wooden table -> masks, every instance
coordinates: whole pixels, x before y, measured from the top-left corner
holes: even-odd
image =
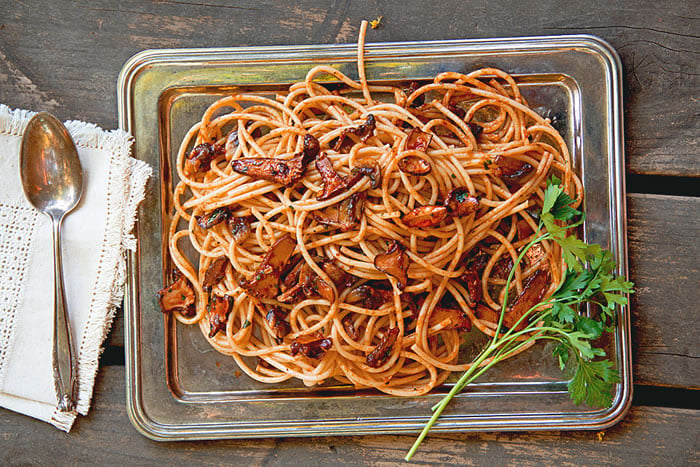
[[[86,2],[17,0],[0,3],[0,101],[12,107],[52,111],[63,119],[82,119],[110,129],[117,126],[116,78],[124,62],[135,53],[146,48],[333,43],[355,42],[360,21],[383,15],[383,28],[370,32],[370,42],[586,33],[602,37],[617,49],[624,65],[628,232],[631,276],[637,287],[632,300],[635,396],[633,408],[621,423],[601,434],[592,432],[437,434],[428,439],[414,459],[417,463],[522,464],[682,464],[699,462],[700,352],[695,324],[700,301],[699,212],[698,93],[700,78],[700,4],[683,0],[670,2],[542,1],[469,2],[464,0],[375,2],[270,1],[170,0],[155,2],[136,0]],[[91,414],[78,420],[69,435],[44,423],[0,409],[0,463],[141,463],[314,464],[387,464],[401,461],[414,436],[365,436],[304,439],[275,439],[211,442],[157,443],[140,436],[126,418],[122,319],[117,318],[107,344],[98,375]]]

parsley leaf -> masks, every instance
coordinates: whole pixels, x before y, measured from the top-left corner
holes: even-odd
[[[612,401],[612,389],[613,385],[620,382],[619,376],[614,368],[614,364],[610,360],[589,361],[579,360],[573,377],[568,384],[568,390],[575,404],[580,404],[584,402],[590,406],[595,407],[605,407],[610,405]]]
[[[555,347],[552,353],[553,356],[558,358],[560,369],[563,370],[565,369],[570,356],[569,348],[565,343],[561,343]]]
[[[551,210],[558,198],[563,192],[563,190],[560,186],[562,181],[555,176],[553,176],[547,181],[547,186],[545,190],[544,200],[542,210],[542,214],[550,213]]]
[[[504,287],[508,292],[515,269],[529,248],[544,240],[554,241],[558,244],[567,267],[560,285],[551,297],[545,299],[530,309],[523,317],[526,327],[518,331],[511,329],[503,332],[499,323],[490,342],[473,361],[450,391],[433,409],[433,414],[406,457],[408,461],[451,399],[461,390],[494,365],[522,347],[540,339],[548,339],[558,342],[552,353],[562,370],[572,375],[568,385],[570,396],[576,404],[585,403],[592,407],[608,407],[612,402],[613,386],[621,381],[613,362],[605,358],[606,351],[593,345],[606,332],[611,332],[617,305],[627,305],[627,294],[633,293],[633,283],[615,274],[617,267],[612,253],[595,244],[588,244],[573,235],[567,235],[570,230],[583,222],[584,214],[571,206],[575,200],[565,193],[558,178],[552,175],[545,189],[537,236],[521,250]],[[594,311],[588,316],[582,313],[590,303]],[[505,313],[507,299],[503,299],[501,312]]]
[[[560,323],[573,323],[578,315],[577,311],[570,306],[559,302],[555,302],[552,307],[552,317]]]

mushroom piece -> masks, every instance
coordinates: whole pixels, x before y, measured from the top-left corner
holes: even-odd
[[[299,272],[304,263],[302,254],[294,254],[287,263],[280,275],[280,290],[284,292],[298,283]]]
[[[526,253],[526,257],[530,265],[536,264],[540,262],[545,258],[546,254],[544,249],[540,243],[533,245]]]
[[[428,175],[432,170],[431,164],[424,158],[414,155],[409,155],[401,158],[397,164],[400,171],[406,173],[413,175],[420,176]]]
[[[375,189],[379,187],[381,183],[381,172],[376,162],[372,161],[367,161],[358,165],[351,170],[353,176],[348,183],[349,186],[353,186],[362,176],[367,176],[371,182],[371,188]]]
[[[347,314],[341,321],[344,329],[348,335],[351,339],[356,340],[360,337],[356,329],[351,315],[352,313]]]
[[[333,259],[326,259],[319,264],[323,270],[333,282],[339,290],[343,290],[348,287],[352,286],[356,279],[350,274],[337,265]]]
[[[408,281],[407,272],[409,261],[408,255],[406,254],[405,249],[401,244],[394,240],[390,245],[386,252],[376,255],[373,262],[374,266],[380,271],[390,275],[397,280],[397,286],[400,290],[404,289]]]
[[[328,283],[319,276],[307,265],[308,269],[307,275],[308,279],[302,278],[302,274],[300,274],[300,282],[305,282],[304,287],[304,291],[308,298],[316,293],[330,302],[334,302],[336,299],[335,291]],[[334,260],[330,259],[323,259],[317,261],[321,268],[329,277],[339,292],[352,285],[355,281],[354,277],[346,272],[336,264]]]
[[[226,139],[225,148],[225,153],[228,159],[232,159],[238,146],[239,146],[238,131],[237,129],[233,129],[228,135]]]
[[[205,291],[209,291],[225,277],[226,269],[229,262],[227,256],[222,256],[210,263],[210,264],[205,272],[202,284],[202,289]]]
[[[238,173],[249,176],[252,178],[265,180],[281,184],[287,187],[294,187],[299,180],[303,177],[306,167],[311,160],[318,155],[320,145],[317,139],[309,134],[305,134],[303,141],[303,150],[295,154],[293,158],[286,160],[271,158],[245,158],[233,160],[231,163],[232,169]]]
[[[462,261],[466,266],[468,270],[476,271],[479,275],[483,272],[487,265],[489,260],[489,255],[482,250],[478,247],[473,248],[467,253],[463,255]]]
[[[231,215],[229,207],[222,207],[214,210],[210,212],[200,216],[195,216],[196,224],[203,229],[208,229],[228,219]]]
[[[275,336],[277,339],[281,339],[285,336],[291,332],[291,327],[286,320],[287,314],[277,307],[273,307],[268,310],[266,315],[266,319],[270,327],[274,330]]]
[[[477,197],[470,196],[469,191],[466,187],[457,187],[450,191],[444,201],[444,205],[451,216],[465,216],[473,213],[477,211],[479,207],[479,201]]]
[[[494,159],[494,161],[497,166],[494,172],[497,176],[501,177],[507,184],[520,182],[519,181],[534,169],[532,165],[522,161],[497,155]]]
[[[376,288],[367,284],[363,284],[350,291],[346,297],[346,302],[350,304],[361,304],[362,307],[370,309],[376,309],[385,303],[391,302],[393,299],[393,291]]]
[[[335,302],[336,296],[335,291],[332,286],[322,279],[306,264],[306,268],[303,268],[300,274],[300,283],[303,283],[302,288],[306,297],[311,297],[318,295],[327,300],[331,303]]]
[[[512,306],[508,309],[504,317],[503,324],[511,330],[516,322],[526,313],[542,299],[549,285],[550,277],[549,272],[542,269],[537,269],[527,280],[522,291],[516,299]],[[516,330],[524,329],[527,318],[517,326]]]
[[[483,132],[483,127],[475,123],[471,122],[467,123],[467,124],[475,139]]]
[[[406,88],[402,88],[403,91],[408,97],[420,88],[420,84],[416,81],[411,81]],[[414,107],[419,106],[424,104],[425,94],[420,94],[410,103],[410,107]]]
[[[257,219],[253,216],[244,216],[240,217],[232,216],[227,219],[227,224],[230,230],[234,245],[240,245],[247,239],[251,232],[251,223]]]
[[[286,276],[282,282],[281,287],[282,293],[276,299],[283,303],[296,303],[304,298],[315,294],[315,290],[311,288],[311,283],[315,275],[313,271],[303,259],[299,256],[300,260],[292,270]]]
[[[510,273],[513,266],[513,261],[509,254],[500,258],[495,264],[492,270],[493,276],[500,279],[506,279]]]
[[[307,161],[310,161],[316,157],[317,157],[320,151],[320,143],[317,138],[312,135],[307,133],[304,137],[303,142],[303,152],[305,156]]]
[[[306,297],[320,296],[332,303],[336,300],[336,296],[334,288],[315,273],[308,264],[302,260],[289,272],[283,280],[283,293],[277,297],[277,300],[283,303],[295,303]],[[339,291],[343,290],[351,285],[355,279],[335,264],[333,260],[327,259],[316,260],[324,271],[329,277]]]
[[[432,140],[433,136],[432,134],[424,132],[417,128],[413,128],[408,134],[407,138],[406,147],[407,150],[416,150],[426,152]]]
[[[290,352],[293,357],[300,353],[308,358],[321,359],[332,346],[332,340],[330,337],[326,338],[320,333],[315,333],[313,334],[300,336],[293,340],[290,346]]]
[[[436,307],[432,313],[429,321],[429,325],[432,326],[439,324],[449,319],[448,325],[443,329],[455,329],[459,331],[467,332],[471,330],[471,322],[468,316],[460,309]]]
[[[450,111],[460,118],[460,119],[464,119],[466,115],[466,111],[462,108],[452,104],[448,104],[447,108]]]
[[[246,175],[254,179],[258,179],[265,180],[280,184],[290,188],[295,186],[298,181],[303,177],[306,166],[308,162],[303,152],[288,160],[269,158],[245,158],[233,160],[231,163],[232,169],[239,174]]]
[[[183,316],[190,317],[194,316],[195,312],[195,295],[191,284],[183,274],[175,282],[159,291],[158,296],[162,313],[174,312],[175,311],[180,312]]]
[[[296,241],[288,233],[274,243],[264,258],[253,277],[250,280],[242,279],[238,282],[246,291],[250,295],[258,299],[267,298],[272,298],[278,295],[280,275],[291,256],[296,246]]]
[[[311,212],[311,217],[321,224],[338,228],[343,232],[351,230],[356,226],[360,219],[362,214],[366,196],[366,192],[354,193],[354,194],[338,203],[321,210]]]
[[[317,169],[321,176],[323,184],[323,190],[321,195],[316,198],[319,200],[324,200],[332,197],[348,189],[349,185],[344,178],[337,174],[330,160],[325,153],[321,153],[316,158],[315,164]]]
[[[191,176],[199,172],[205,172],[210,170],[212,160],[225,153],[225,149],[220,145],[207,143],[203,143],[194,147],[187,157],[183,170],[184,174],[188,176]]]
[[[478,273],[474,271],[467,271],[460,276],[460,281],[466,285],[471,301],[475,303],[481,300],[483,297],[481,286],[481,280]]]
[[[475,314],[478,319],[494,323],[497,323],[499,318],[499,314],[495,311],[489,307],[482,304],[478,304],[475,310]]]
[[[218,331],[225,330],[227,321],[232,308],[233,298],[229,296],[220,297],[213,294],[207,307],[209,314],[210,328],[209,337],[211,338],[215,336]]]
[[[346,303],[355,305],[359,305],[364,308],[371,309],[377,309],[386,303],[393,303],[395,292],[392,290],[380,288],[370,285],[371,282],[357,287],[348,293],[346,297]],[[400,293],[399,298],[402,306],[407,306],[411,311],[414,317],[418,317],[418,309],[422,304],[422,300],[417,302],[414,295],[407,293]],[[384,281],[389,286],[389,281]]]
[[[372,114],[368,114],[366,122],[356,127],[347,128],[342,131],[333,148],[334,151],[344,153],[348,151],[356,143],[347,135],[353,135],[359,137],[360,141],[364,142],[373,135],[376,124],[375,118]]]
[[[446,219],[448,215],[448,211],[446,207],[442,206],[428,205],[430,206],[422,206],[414,209],[405,214],[401,217],[401,221],[407,226],[413,228],[430,228],[438,225]]]
[[[530,236],[534,231],[528,222],[524,219],[520,219],[516,224],[518,239],[523,240]]]
[[[366,364],[372,368],[379,368],[388,360],[392,352],[392,348],[397,338],[400,329],[398,328],[391,328],[385,331],[378,344],[366,357]]]
[[[476,303],[482,299],[481,277],[489,259],[488,255],[478,248],[474,248],[465,256],[466,268],[465,272],[460,277],[460,281],[466,285],[472,302]]]

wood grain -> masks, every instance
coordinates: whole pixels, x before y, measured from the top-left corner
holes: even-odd
[[[5,410],[0,411],[0,464],[50,464],[70,459],[71,463],[96,465],[145,464],[157,459],[159,464],[296,465],[306,462],[310,465],[393,465],[400,462],[414,440],[413,436],[374,436],[330,437],[164,443],[153,442],[141,436],[130,424],[126,417],[124,367],[102,368],[97,378],[95,402],[89,416],[79,419],[70,434],[65,434],[46,424]],[[698,462],[699,434],[697,411],[684,409],[635,407],[621,423],[605,432],[601,441],[595,432],[471,433],[437,434],[428,438],[414,458],[414,463],[436,465],[454,464],[469,465],[598,465],[602,464],[623,465],[633,461],[635,465],[681,465]]]
[[[696,247],[700,236],[700,198],[636,194],[629,194],[627,198],[630,277],[636,284],[636,292],[631,298],[632,307],[634,380],[640,384],[700,388],[700,351],[695,334],[689,324],[695,322],[700,301],[700,250]],[[107,345],[121,347],[123,343],[123,317],[119,312]]]
[[[383,15],[383,27],[369,31],[368,42],[455,39],[585,33],[596,35],[611,43],[620,55],[624,70],[624,104],[627,174],[699,177],[697,96],[700,78],[700,3],[675,0],[660,5],[657,1],[552,0],[544,3],[534,0],[477,3],[458,0],[441,0],[436,8],[421,0],[393,2],[360,1],[182,0],[97,0],[90,2],[24,0],[0,3],[0,102],[12,107],[54,111],[60,118],[88,120],[106,128],[117,127],[116,78],[126,59],[146,48],[305,44],[355,42],[360,21]],[[124,367],[116,364],[99,369],[91,414],[79,419],[69,435],[41,422],[0,408],[0,465],[73,463],[98,464],[219,464],[266,465],[311,464],[393,465],[400,462],[413,440],[412,436],[325,437],[173,443],[155,443],[138,434],[126,417]],[[635,384],[700,388],[699,353],[694,325],[700,301],[700,254],[698,249],[700,198],[629,194],[628,204],[630,276],[638,285],[632,303]],[[414,460],[419,464],[520,465],[548,464],[683,465],[700,463],[700,434],[697,410],[636,405],[619,425],[607,431],[601,440],[592,432],[437,434],[428,439]],[[114,355],[123,351],[123,320],[120,312],[107,343]],[[666,395],[652,403],[675,405]]]
[[[83,119],[111,129],[117,125],[116,78],[124,62],[133,54],[146,48],[197,47],[355,42],[360,21],[383,15],[383,27],[369,32],[368,42],[478,38],[583,33],[597,35],[610,42],[620,53],[624,69],[627,162],[630,173],[700,176],[700,160],[698,156],[697,99],[700,71],[700,36],[700,2],[668,1],[660,9],[655,1],[623,2],[553,0],[546,7],[534,0],[477,5],[459,0],[441,0],[439,8],[427,8],[424,0],[405,0],[400,2],[334,1],[277,2],[244,0],[234,3],[223,1],[95,1],[84,4],[63,0],[47,2],[1,2],[0,7],[0,101],[14,107],[52,110],[63,118]]]
[[[700,251],[697,246],[700,235],[700,198],[634,194],[628,196],[628,237],[630,256],[630,275],[636,286],[636,292],[632,297],[633,350],[635,365],[635,383],[668,386],[700,388],[700,352],[695,325],[700,304]]]

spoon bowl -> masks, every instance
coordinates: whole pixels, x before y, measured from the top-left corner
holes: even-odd
[[[65,126],[51,114],[42,112],[35,115],[29,122],[26,127],[20,153],[20,173],[25,196],[36,209],[53,217],[60,217],[71,211],[79,202],[82,191],[82,170],[75,145]]]
[[[82,169],[75,144],[64,125],[52,115],[44,111],[35,115],[27,124],[20,148],[20,177],[26,198],[33,207],[49,216],[52,222],[53,234],[54,268],[54,316],[53,365],[54,379],[58,402],[58,410],[64,412],[73,410],[75,406],[77,385],[77,362],[73,348],[72,338],[66,310],[60,241],[60,233],[62,221],[65,215],[76,207],[82,194],[83,180]]]

